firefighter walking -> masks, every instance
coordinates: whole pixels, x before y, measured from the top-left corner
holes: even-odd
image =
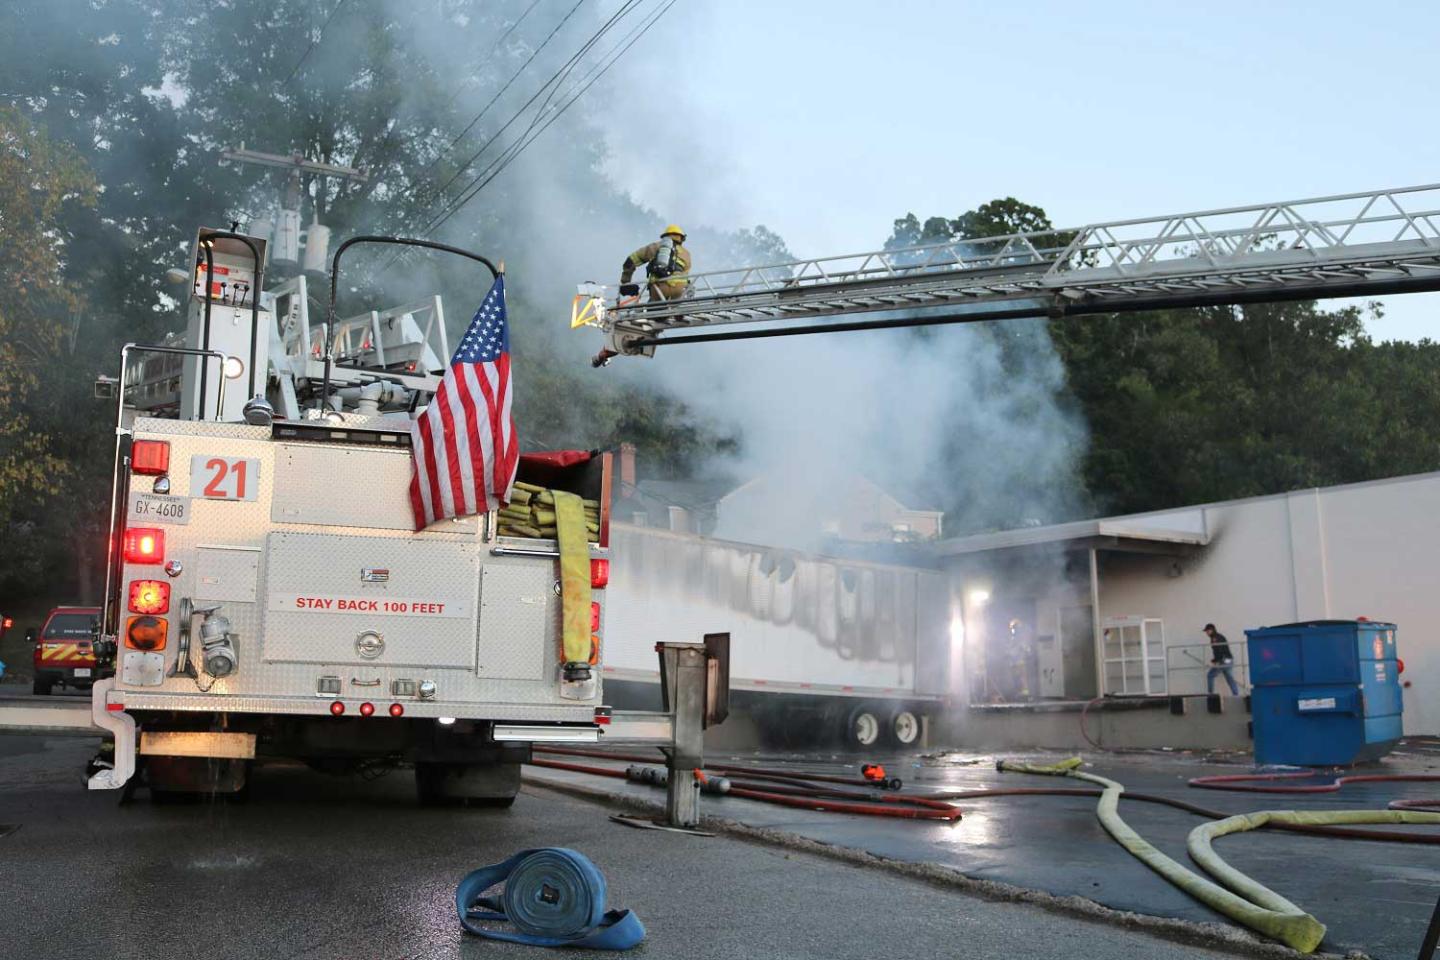
[[[620,283],[622,296],[638,296],[638,284],[631,282],[635,270],[643,264],[647,270],[649,300],[674,300],[684,295],[688,287],[692,261],[690,253],[684,245],[686,235],[678,225],[672,224],[666,227],[659,240],[641,247],[629,255],[623,263]]]

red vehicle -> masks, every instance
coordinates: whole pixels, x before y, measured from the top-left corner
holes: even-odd
[[[33,694],[48,695],[56,683],[81,688],[89,688],[93,682],[96,660],[92,647],[92,643],[100,611],[98,607],[55,607],[50,613],[36,640],[34,651],[34,679]]]

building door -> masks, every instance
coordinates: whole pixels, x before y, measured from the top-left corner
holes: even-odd
[[[1090,699],[1098,694],[1095,655],[1093,608],[1087,604],[1060,608],[1059,615],[1060,650],[1063,669],[1063,696],[1069,699]]]

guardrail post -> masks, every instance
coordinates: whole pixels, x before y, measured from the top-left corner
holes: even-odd
[[[705,645],[689,643],[661,643],[656,646],[660,656],[662,687],[666,709],[673,717],[674,736],[672,745],[663,749],[667,757],[668,778],[667,795],[667,823],[677,827],[693,827],[698,825],[700,784],[694,773],[703,765],[703,733],[705,722],[707,659]]]

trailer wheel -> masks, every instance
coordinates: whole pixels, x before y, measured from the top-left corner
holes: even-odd
[[[892,740],[897,746],[905,748],[911,747],[919,741],[923,727],[920,716],[915,712],[907,708],[899,708],[891,718],[888,731]]]
[[[844,744],[849,747],[868,748],[875,746],[881,739],[885,727],[880,714],[871,704],[862,704],[849,712],[844,731]]]

